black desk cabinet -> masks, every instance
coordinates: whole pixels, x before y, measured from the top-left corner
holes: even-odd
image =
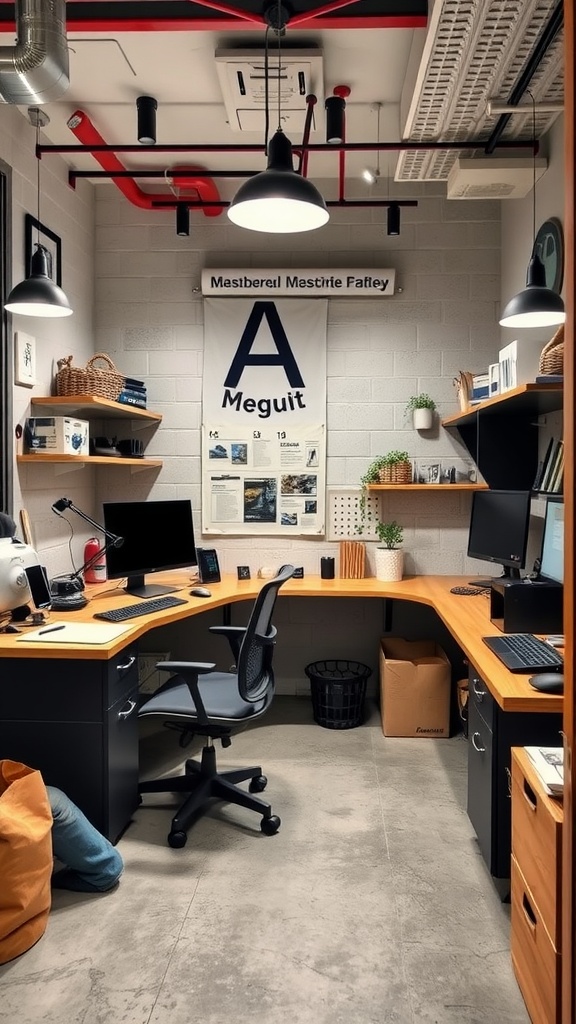
[[[508,896],[511,867],[511,791],[510,787],[511,747],[530,745],[557,745],[561,743],[562,715],[552,713],[506,712],[501,709],[478,674],[472,669],[469,676],[468,763],[468,814],[476,832],[481,852],[501,896]]]
[[[110,660],[40,659],[1,659],[0,710],[0,757],[23,762],[41,771],[46,784],[59,787],[77,804],[96,827],[114,843],[126,827],[138,803],[138,686],[137,649],[133,646],[126,648]]]

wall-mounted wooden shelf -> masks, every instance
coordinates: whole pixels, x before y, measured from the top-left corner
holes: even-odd
[[[159,423],[162,419],[162,415],[131,405],[127,405],[103,398],[83,394],[78,395],[39,397],[35,396],[31,398],[31,404],[35,409],[39,407],[47,409],[56,414],[81,418],[119,418],[149,421]]]
[[[44,464],[104,465],[129,466],[135,466],[139,468],[162,467],[162,460],[157,459],[104,456],[80,456],[61,454],[32,454],[17,455],[16,459],[17,463],[35,464],[36,466]]]
[[[540,415],[563,408],[563,386],[558,384],[545,384],[527,383],[489,399],[472,406],[465,411],[454,414],[442,420],[442,426],[447,427],[455,427],[474,422],[478,416],[485,416],[518,413],[529,415]]]
[[[371,492],[394,491],[441,491],[445,492],[454,491],[474,491],[487,489],[488,484],[481,482],[479,483],[428,484],[369,484],[366,489]]]

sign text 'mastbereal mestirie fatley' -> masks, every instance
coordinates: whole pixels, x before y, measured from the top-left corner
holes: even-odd
[[[223,297],[255,296],[334,297],[358,297],[362,298],[390,296],[394,294],[395,269],[347,269],[276,269],[272,270],[206,269],[202,271],[202,294]]]

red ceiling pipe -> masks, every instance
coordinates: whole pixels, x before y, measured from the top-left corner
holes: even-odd
[[[333,94],[344,101],[344,108],[342,116],[342,144],[346,145],[346,115],[345,110],[346,104],[346,100],[349,96],[351,91],[350,87],[343,85],[338,85],[333,90]],[[344,202],[345,180],[345,161],[346,153],[345,149],[341,147],[339,151],[339,200]]]
[[[300,151],[298,167],[298,171],[303,177],[307,177],[308,157],[308,152],[307,148],[309,144],[314,108],[317,102],[317,97],[313,94],[309,94],[306,98],[307,107],[302,142],[302,147]]]
[[[76,110],[69,119],[68,126],[77,139],[84,145],[107,145],[87,115],[82,110]],[[143,209],[153,209],[155,200],[164,200],[166,196],[144,192],[133,179],[122,177],[116,178],[112,177],[112,180],[127,199],[134,205]],[[186,188],[194,188],[201,200],[217,204],[220,198],[218,190],[213,180],[193,176],[193,169],[186,169],[183,183]],[[105,171],[112,172],[116,171],[123,172],[126,168],[111,151],[94,153],[94,157]],[[223,212],[224,206],[212,205],[203,208],[204,215],[211,217],[218,216]],[[178,201],[175,196],[174,205]]]

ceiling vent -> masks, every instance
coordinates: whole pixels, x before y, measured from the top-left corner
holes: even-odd
[[[461,158],[456,160],[449,174],[447,184],[447,199],[508,199],[525,197],[532,190],[534,179],[534,162],[531,158],[475,158]],[[547,160],[538,157],[535,162],[536,166],[536,182],[543,175],[547,167]]]
[[[277,51],[270,49],[268,56],[268,101],[271,133],[277,128],[278,88],[280,81],[281,126],[287,135],[295,137],[303,133],[306,113],[306,96],[314,93],[318,102],[314,109],[312,130],[319,130],[318,117],[323,115],[324,99],[322,53],[317,49],[282,50],[280,57],[281,65],[279,75]],[[266,80],[264,50],[233,50],[217,49],[215,56],[216,65],[230,129],[241,132],[264,132],[265,94]]]

